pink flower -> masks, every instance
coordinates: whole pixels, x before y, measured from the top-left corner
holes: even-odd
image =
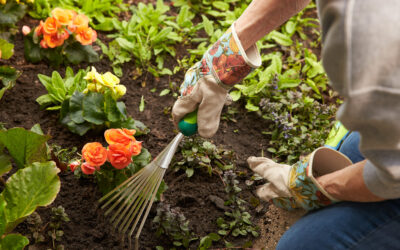
[[[84,174],[89,175],[93,174],[95,171],[97,169],[93,166],[92,166],[87,162],[85,162],[81,165],[81,169]]]
[[[24,36],[28,35],[31,31],[31,28],[28,26],[24,25],[22,28],[22,32]]]
[[[81,162],[79,161],[73,161],[75,162],[71,162],[69,166],[72,172],[74,172],[76,168],[80,166],[81,164]]]

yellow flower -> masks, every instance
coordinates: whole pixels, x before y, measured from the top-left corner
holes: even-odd
[[[117,94],[118,98],[123,96],[124,94],[125,96],[126,91],[126,87],[123,85],[116,85],[114,89]]]
[[[89,83],[87,86],[88,91],[95,92],[96,90],[96,84],[92,83]]]
[[[6,0],[0,0],[0,3],[4,5],[5,3],[6,5]]]
[[[113,87],[118,84],[119,84],[120,80],[117,76],[114,75],[110,72],[106,72],[106,73],[102,75],[103,83],[105,86],[109,87]]]
[[[101,74],[100,74],[96,71],[95,67],[92,67],[92,70],[86,74],[86,77],[85,75],[84,79],[89,81],[90,82],[99,83],[104,85],[103,79]]]

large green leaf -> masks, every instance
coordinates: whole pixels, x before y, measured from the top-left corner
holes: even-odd
[[[2,196],[0,196],[0,236],[4,234],[6,228],[7,222],[5,214],[5,209],[7,204]]]
[[[14,224],[12,223],[33,213],[38,206],[46,206],[52,203],[56,197],[60,189],[60,181],[58,175],[59,170],[54,162],[47,162],[41,163],[35,162],[30,166],[19,170],[7,180],[6,186],[1,195],[7,204],[5,210],[7,224]],[[7,226],[8,231],[13,229]]]
[[[50,139],[50,136],[44,135],[40,135],[31,131],[28,131],[23,128],[14,128],[4,131],[0,131],[0,142],[8,149],[9,153],[14,159],[16,163],[19,168],[24,168],[25,165],[37,161],[44,161],[47,159],[47,155],[45,142]]]
[[[0,242],[0,249],[9,250],[22,250],[26,246],[29,244],[29,240],[26,237],[19,234],[7,234]]]
[[[93,123],[97,125],[101,125],[105,122],[104,103],[104,98],[103,94],[94,92],[90,92],[84,97],[83,102],[83,116],[86,121]]]

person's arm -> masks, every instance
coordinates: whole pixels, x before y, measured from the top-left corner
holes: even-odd
[[[244,49],[247,50],[252,45],[264,36],[281,25],[287,20],[307,6],[310,0],[253,0],[244,12],[235,23],[236,31]]]
[[[382,201],[385,200],[371,193],[364,183],[363,172],[366,160],[364,160],[340,170],[317,178],[318,181],[321,185],[330,195],[339,200],[347,201],[366,202],[371,202]]]

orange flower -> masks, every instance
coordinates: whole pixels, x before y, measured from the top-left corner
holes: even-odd
[[[135,141],[131,143],[130,149],[132,156],[135,156],[140,154],[141,152],[142,146],[142,142],[138,141]]]
[[[37,36],[41,36],[43,33],[43,28],[44,24],[42,20],[41,19],[39,26],[35,28],[35,31],[34,31]]]
[[[86,161],[88,163],[92,166],[95,167],[99,167],[104,164],[107,159],[107,150],[100,143],[96,142],[91,142],[93,143],[88,143],[83,147],[82,152],[82,156]]]
[[[135,141],[135,138],[132,136],[134,135],[136,131],[135,130],[121,129],[110,129],[106,130],[104,135],[106,140],[109,145],[118,143],[127,146],[129,146],[132,141]]]
[[[71,24],[73,19],[76,15],[76,12],[72,10],[66,10],[59,8],[55,8],[51,13],[52,16],[58,21],[60,25],[67,25]]]
[[[84,174],[89,175],[94,173],[96,169],[95,167],[90,165],[88,162],[84,162],[81,166],[81,169]]]
[[[48,35],[56,34],[60,25],[57,20],[57,19],[53,17],[48,17],[50,18],[47,18],[43,25],[43,33],[47,34]]]
[[[73,19],[72,24],[68,26],[68,28],[71,32],[75,32],[76,31],[78,33],[82,31],[87,29],[88,27],[89,22],[89,18],[86,16],[82,14],[79,14]]]
[[[81,32],[76,33],[76,40],[82,44],[83,45],[89,45],[93,43],[97,38],[97,34],[96,31],[91,28],[87,28],[80,31]]]
[[[61,46],[64,42],[63,35],[60,35],[56,33],[57,34],[51,35],[44,34],[43,39],[48,47],[53,48],[58,47],[56,46]],[[42,47],[44,48],[43,45]]]
[[[122,169],[129,165],[132,161],[132,156],[131,152],[126,146],[126,145],[121,144],[117,143],[115,144],[111,144],[108,149],[107,156],[108,160],[112,165],[114,167],[117,169]]]
[[[40,46],[43,48],[47,49],[48,47],[48,46],[45,40],[43,38],[40,43]]]

